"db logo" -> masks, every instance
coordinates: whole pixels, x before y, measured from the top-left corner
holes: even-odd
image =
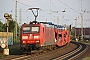
[[[32,39],[33,37],[31,33],[29,38]]]

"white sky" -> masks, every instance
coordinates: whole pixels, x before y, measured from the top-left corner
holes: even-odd
[[[70,25],[71,23],[74,27],[75,23],[75,20],[73,20],[77,18],[75,17],[79,17],[78,21],[77,26],[80,27],[81,21],[80,12],[81,14],[81,5],[82,7],[82,11],[86,11],[84,14],[83,19],[84,17],[84,21],[83,25],[84,24],[83,26],[88,27],[90,26],[90,8],[89,3],[90,5],[90,0],[22,0],[18,0],[17,11],[18,11],[17,14],[17,20],[19,23],[20,16],[19,18],[20,12],[19,12],[21,8],[22,10],[22,23],[26,23],[30,21],[34,20],[34,17],[31,11],[28,10],[29,8],[34,7],[38,7],[40,8],[39,12],[39,16],[37,17],[37,21],[47,21],[51,22],[50,21],[56,24],[57,24],[58,21],[58,25],[59,24],[61,25],[63,24]],[[0,0],[0,20],[3,22],[5,22],[5,18],[3,17],[4,13],[7,13],[12,14],[14,19],[15,19],[15,0]],[[64,10],[67,12],[62,12]],[[82,1],[82,3],[80,2]],[[57,12],[58,10],[58,14]],[[58,20],[57,19],[58,16]]]

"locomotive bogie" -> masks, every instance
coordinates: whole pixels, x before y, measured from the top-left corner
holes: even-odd
[[[40,44],[21,44],[20,48],[21,46],[21,51],[24,53],[29,53],[30,55],[31,51],[36,50],[38,50],[40,48]]]

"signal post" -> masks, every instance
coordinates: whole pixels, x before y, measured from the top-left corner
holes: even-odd
[[[5,55],[9,55],[9,51],[8,44],[8,31],[9,21],[13,20],[12,19],[12,15],[10,13],[10,15],[7,13],[5,13],[4,16],[6,20],[6,27],[7,33],[6,40],[6,44],[4,44],[3,43],[2,48],[4,48],[3,54]]]

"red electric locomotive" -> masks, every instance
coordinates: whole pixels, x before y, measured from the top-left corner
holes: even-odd
[[[42,23],[32,23],[32,22],[29,24],[23,24],[20,31],[20,36],[21,46],[21,50],[25,51],[29,51],[37,49],[43,46],[48,46],[56,44],[55,43],[55,37],[54,33],[55,35],[54,30],[54,25],[50,25],[47,23],[46,22]]]

